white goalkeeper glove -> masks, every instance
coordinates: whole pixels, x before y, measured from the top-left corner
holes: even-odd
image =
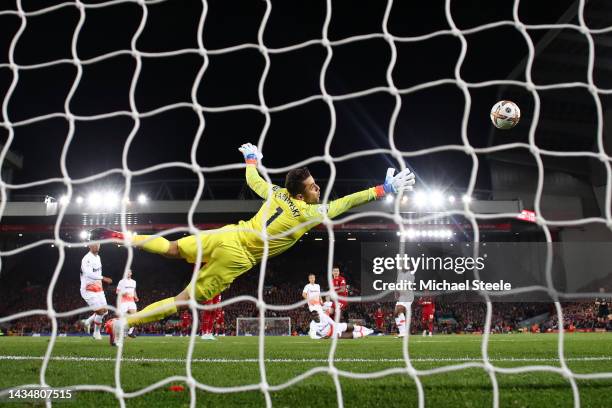
[[[404,169],[394,176],[395,170],[394,168],[388,168],[385,180],[383,187],[385,193],[397,193],[401,190],[408,191],[412,191],[412,187],[415,183],[415,176],[409,168]]]
[[[255,164],[263,158],[263,154],[259,152],[258,147],[250,143],[246,143],[241,146],[238,150],[242,153],[247,163]]]

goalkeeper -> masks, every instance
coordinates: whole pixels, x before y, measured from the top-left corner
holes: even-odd
[[[268,235],[268,257],[274,257],[289,249],[308,231],[322,222],[325,214],[331,219],[354,207],[382,197],[387,193],[397,193],[403,190],[411,190],[415,182],[414,174],[407,168],[393,177],[394,169],[389,169],[384,184],[351,194],[323,205],[319,204],[320,189],[306,167],[291,170],[286,177],[285,188],[267,183],[259,174],[256,168],[258,161],[263,157],[256,147],[248,142],[238,149],[244,156],[246,163],[246,179],[250,188],[262,198],[270,201],[270,205],[264,204],[253,218],[212,231],[207,231],[171,242],[163,237],[144,235],[125,237],[122,233],[101,228],[91,231],[91,239],[128,239],[135,246],[150,252],[172,258],[180,258],[195,264],[199,242],[202,249],[202,267],[195,282],[194,294],[197,301],[205,301],[224,291],[236,278],[256,265],[264,256],[264,241],[261,235],[265,228]],[[107,324],[107,331],[111,334],[111,344],[122,341],[124,329],[160,320],[177,312],[181,307],[175,303],[189,300],[191,289],[190,285],[177,296],[158,301],[136,313],[121,319],[110,320]]]

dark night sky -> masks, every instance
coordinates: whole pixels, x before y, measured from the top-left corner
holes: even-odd
[[[400,149],[412,150],[452,143],[461,144],[460,127],[464,104],[462,92],[452,84],[402,96],[403,104],[395,130],[395,142]],[[327,106],[320,100],[274,114],[263,148],[267,167],[281,167],[322,153],[331,121]],[[171,161],[187,161],[199,120],[191,109],[182,108],[144,119],[127,156],[131,170]],[[205,106],[259,103],[257,89],[265,61],[257,50],[249,49],[210,57],[210,64],[197,91],[198,101]],[[330,153],[339,155],[362,149],[388,147],[388,126],[395,99],[383,92],[368,96],[335,103],[337,126]],[[126,116],[102,120],[77,122],[75,137],[70,146],[67,163],[71,178],[83,177],[121,165],[121,154],[133,121]],[[125,54],[83,67],[83,76],[69,107],[74,114],[89,115],[129,109],[128,92],[136,61]],[[325,84],[329,94],[336,95],[387,85],[385,75],[391,53],[384,39],[372,39],[335,47]],[[190,102],[190,91],[203,59],[195,54],[161,58],[144,58],[135,94],[138,111],[146,111],[177,102]],[[318,44],[290,52],[271,55],[271,67],[265,86],[265,102],[271,107],[320,93],[319,76],[327,51]],[[467,81],[505,79],[526,54],[527,46],[519,32],[511,27],[502,27],[467,36],[468,52],[460,74]],[[19,83],[7,106],[11,122],[61,111],[76,72],[75,67],[65,64],[41,69],[20,71]],[[265,119],[262,114],[251,109],[221,113],[205,113],[206,127],[198,152],[199,164],[209,166],[242,162],[236,148],[246,141],[257,143]],[[168,1],[148,6],[148,22],[136,45],[140,51],[155,52],[197,47],[197,26],[202,8],[199,1]],[[15,184],[61,176],[59,159],[68,128],[64,119],[54,119],[16,128],[11,149],[24,155],[24,169],[16,174]],[[451,35],[413,43],[396,43],[398,55],[393,77],[397,88],[453,76],[461,42]],[[77,51],[82,60],[128,47],[140,21],[142,8],[133,2],[97,9],[87,9],[85,23],[78,38]],[[15,59],[18,64],[31,64],[70,57],[70,41],[78,19],[77,8],[67,7],[39,16],[29,17],[27,27],[16,46]],[[205,48],[214,49],[255,42],[266,4],[262,1],[241,1],[211,0],[203,34]],[[325,1],[274,1],[264,37],[267,47],[280,47],[320,38],[325,14]],[[331,40],[383,31],[381,27],[386,1],[334,1],[329,36]],[[443,1],[394,1],[388,31],[397,36],[421,35],[448,28]],[[446,152],[407,160],[423,180],[459,187],[465,186],[471,169],[471,160],[462,153]],[[458,27],[464,29],[491,22],[512,19],[513,1],[452,1],[451,13]],[[468,129],[471,144],[486,147],[490,130],[489,109],[496,102],[498,87],[471,90],[473,102]],[[555,23],[572,1],[522,1],[518,13],[525,24]],[[374,156],[338,165],[338,178],[381,178],[391,161],[390,157]],[[8,47],[21,22],[16,16],[4,15],[0,17],[0,63],[8,63]],[[504,136],[503,141],[526,141],[533,101],[527,92],[522,100],[517,100],[524,114],[519,126]],[[151,173],[135,180],[194,178],[188,171],[177,169]],[[12,76],[10,69],[0,67],[0,95],[4,101]],[[488,188],[486,159],[483,155],[478,187]],[[242,177],[238,170],[211,174],[211,178]],[[311,166],[319,178],[329,176],[326,164]],[[37,10],[42,2],[23,1],[24,10]],[[545,32],[529,31],[535,43]],[[14,2],[4,1],[1,7],[14,10]],[[6,141],[6,131],[0,128],[0,141]],[[547,79],[534,77],[541,84]]]

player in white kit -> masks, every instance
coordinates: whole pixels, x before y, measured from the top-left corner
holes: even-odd
[[[302,295],[304,299],[308,300],[308,307],[311,312],[315,310],[320,310],[322,303],[320,294],[321,292],[320,285],[315,283],[316,278],[314,274],[309,274],[308,277],[309,283],[304,287]]]
[[[394,311],[394,316],[397,328],[399,333],[398,333],[397,337],[401,338],[406,336],[406,317],[414,299],[414,292],[407,290],[398,290],[396,293],[396,299],[397,299]],[[406,281],[414,281],[414,275],[407,271],[398,268],[397,275],[397,282]]]
[[[97,340],[102,340],[100,330],[104,316],[108,313],[107,308],[107,303],[103,289],[102,282],[109,284],[112,283],[112,279],[103,276],[101,261],[99,254],[100,244],[89,244],[89,252],[82,258],[81,266],[80,281],[81,279],[80,292],[82,297],[94,312],[89,318],[82,321],[84,325],[85,330],[89,335],[92,322],[94,326],[93,338]]]
[[[126,278],[119,281],[116,288],[117,300],[120,312],[123,314],[132,314],[137,312],[137,308],[136,304],[139,300],[136,291],[136,281],[132,277],[132,271],[128,269]],[[129,327],[128,336],[133,338],[136,337],[133,332],[135,327]]]
[[[312,339],[325,339],[330,338],[333,336],[344,339],[350,339],[359,338],[367,336],[373,332],[373,330],[366,327],[349,323],[336,322],[329,316],[320,310],[311,311],[311,320],[310,324],[309,335]]]

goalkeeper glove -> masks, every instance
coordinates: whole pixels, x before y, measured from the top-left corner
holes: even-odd
[[[388,168],[385,180],[383,187],[385,193],[397,193],[401,190],[412,191],[412,187],[415,183],[415,175],[407,168],[401,171],[396,175],[394,177],[395,169],[393,168]]]
[[[246,143],[241,146],[238,150],[244,155],[245,160],[247,164],[257,164],[257,162],[263,158],[263,154],[259,152],[258,147],[250,143]]]

